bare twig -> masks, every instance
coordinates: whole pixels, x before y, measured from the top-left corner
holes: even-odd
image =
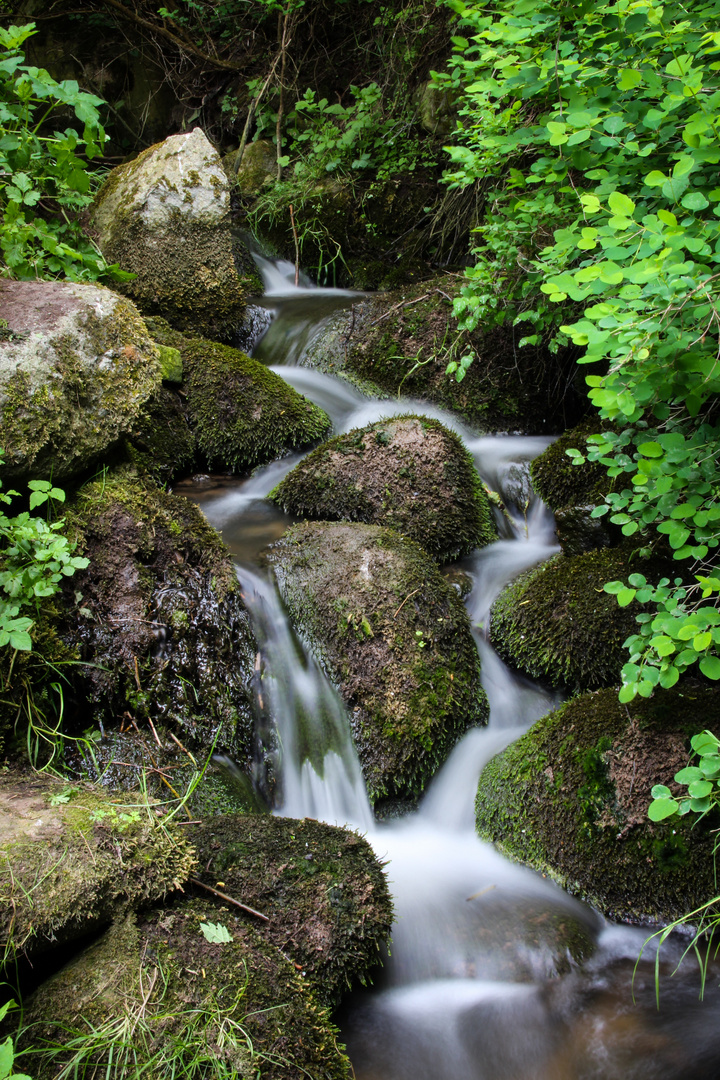
[[[410,598],[418,592],[419,592],[421,587],[418,587],[405,598],[395,613],[394,612],[393,618],[396,618],[399,613]]]
[[[208,65],[225,70],[236,72],[241,70],[243,65],[239,63],[221,60],[204,53],[188,40],[183,40],[164,26],[150,21],[130,10],[117,0],[102,0],[105,4],[119,13],[121,17],[167,39],[183,52],[188,53]]]
[[[189,878],[190,883],[201,888],[206,890],[219,898],[236,906],[247,913],[252,915],[266,922],[270,921],[268,917],[231,897],[207,885],[198,879],[194,878]]]

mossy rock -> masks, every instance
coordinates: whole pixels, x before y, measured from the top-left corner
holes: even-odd
[[[198,449],[210,469],[222,468],[235,472],[243,472],[296,449],[310,445],[329,432],[332,423],[326,413],[294,390],[279,376],[257,361],[230,347],[199,339],[189,341],[182,350],[187,400],[187,415],[194,430]]]
[[[471,458],[458,436],[435,420],[417,416],[405,416],[377,422],[332,439],[309,454],[269,495],[289,514],[310,519],[359,521],[388,526],[420,543],[431,554],[443,562],[455,559],[498,538],[490,504]]]
[[[126,468],[82,487],[67,509],[68,532],[78,540],[78,549],[91,560],[87,569],[78,572],[66,589],[67,627],[63,637],[85,662],[71,670],[76,699],[72,712],[87,727],[87,708],[111,730],[121,721],[145,726],[152,719],[173,731],[195,752],[224,751],[243,763],[252,755],[253,737],[252,693],[249,687],[257,648],[231,560],[223,542],[195,505],[164,490]]]
[[[116,262],[137,276],[119,287],[147,314],[161,314],[179,328],[229,342],[242,327],[245,311],[244,285],[237,275],[229,219],[230,203],[228,183],[219,156],[199,127],[150,147],[133,160],[113,170],[98,193],[92,210],[92,225],[97,231],[99,245],[108,262]]]
[[[336,1041],[339,1034],[296,965],[235,908],[200,899],[179,899],[174,906],[135,918],[120,918],[100,939],[42,985],[23,1005],[23,1027],[16,1046],[30,1053],[21,1059],[36,1080],[50,1080],[64,1067],[81,1075],[100,1069],[106,1080],[121,1080],[140,1071],[162,1080],[180,1076],[193,1080],[233,1080],[261,1076],[266,1080],[294,1080],[301,1075],[320,1080],[350,1080],[350,1063]],[[201,925],[225,926],[230,939],[219,943],[206,940]]]
[[[465,607],[432,560],[417,544],[384,527],[361,524],[307,523],[293,527],[270,552],[282,596],[297,630],[305,638],[350,710],[352,732],[371,800],[416,799],[466,728],[487,722],[488,702],[481,687],[479,660]]]
[[[79,475],[103,459],[116,442],[132,428],[146,402],[162,385],[159,355],[134,304],[108,289],[98,286],[65,282],[5,281],[0,282],[0,307],[9,330],[0,344],[0,444],[5,454],[4,477],[13,480],[52,476],[55,482]]]
[[[357,983],[365,983],[369,972],[380,963],[381,947],[388,941],[392,923],[392,903],[383,871],[368,841],[351,831],[306,819],[302,821],[265,815],[220,816],[186,829],[203,867],[196,876],[211,888],[222,880],[222,890],[270,918],[261,928],[267,941],[288,952],[312,985],[318,1000],[329,1007],[335,1007],[344,993]]]
[[[591,689],[615,684],[627,655],[622,643],[638,629],[634,618],[641,609],[635,602],[621,609],[615,597],[603,591],[605,582],[625,578],[633,571],[647,573],[650,578],[661,564],[637,560],[629,561],[629,548],[604,549],[573,556],[556,555],[545,563],[522,574],[504,590],[492,606],[490,622],[491,641],[503,659],[514,668],[552,687],[567,687],[578,690]]]
[[[123,446],[126,458],[141,471],[145,472],[161,484],[169,483],[175,478],[191,471],[195,461],[195,436],[188,422],[185,408],[180,397],[175,391],[163,386],[146,403],[131,431],[125,439]]]
[[[477,826],[480,837],[492,841],[506,855],[556,879],[567,890],[597,907],[610,918],[645,922],[667,922],[682,915],[715,895],[712,823],[699,822],[694,814],[654,825],[647,818],[651,787],[658,782],[678,791],[673,775],[690,761],[689,737],[705,727],[720,735],[720,697],[715,690],[688,686],[624,705],[617,702],[617,689],[606,689],[576,697],[535,724],[523,737],[491,761],[481,773],[476,803]]]
[[[0,953],[7,958],[20,953],[31,956],[84,935],[107,923],[120,912],[152,902],[182,886],[196,866],[193,850],[181,830],[162,825],[146,800],[124,796],[122,803],[84,783],[70,787],[48,776],[7,772],[0,774]]]
[[[582,416],[588,406],[571,384],[576,360],[568,351],[555,355],[540,345],[519,345],[522,336],[533,331],[521,326],[503,326],[474,331],[457,342],[457,326],[452,314],[452,299],[459,294],[460,283],[444,275],[354,303],[352,310],[336,316],[308,347],[301,363],[332,374],[346,371],[394,396],[399,394],[432,402],[455,412],[484,432],[514,430],[536,435],[561,431]],[[455,360],[469,351],[475,358],[461,383],[446,373],[452,342]]]
[[[604,503],[606,494],[616,489],[618,481],[608,477],[607,470],[598,463],[586,461],[581,465],[574,465],[565,451],[572,448],[586,454],[588,436],[602,431],[606,425],[597,417],[589,417],[574,428],[564,433],[530,464],[530,473],[534,489],[555,514],[558,540],[565,554],[573,555],[619,543],[622,539],[621,529],[610,524],[607,517],[592,518],[592,511],[598,505]]]

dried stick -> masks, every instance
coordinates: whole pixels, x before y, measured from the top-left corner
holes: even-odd
[[[206,890],[219,898],[236,906],[245,912],[254,916],[265,922],[270,922],[269,918],[263,914],[257,911],[227,895],[207,885],[198,879],[190,877],[189,879],[190,883]]]

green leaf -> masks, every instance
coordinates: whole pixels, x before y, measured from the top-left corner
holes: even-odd
[[[661,784],[657,784],[652,787],[651,792],[653,799],[672,797],[670,789],[666,786]]]
[[[720,658],[714,655],[709,655],[702,658],[699,663],[700,671],[708,678],[712,680],[716,680],[720,679]]]
[[[659,822],[677,813],[679,803],[673,798],[655,798],[648,808],[648,817],[655,822]]]
[[[704,774],[700,768],[693,766],[688,766],[677,772],[674,777],[676,782],[682,784],[687,785],[695,781],[704,779]]]
[[[711,793],[714,786],[712,782],[705,779],[692,781],[688,787],[688,794],[694,799],[703,799]]]
[[[720,740],[710,732],[706,730],[692,737],[691,742],[692,749],[700,756],[713,755],[717,753],[720,746]]]
[[[704,209],[709,206],[709,202],[701,192],[696,191],[689,192],[682,197],[681,202],[682,206],[690,210],[695,211]]]
[[[218,923],[204,923],[200,922],[200,929],[208,942],[218,944],[231,942],[234,940],[232,936],[225,925]]]
[[[629,197],[618,191],[614,191],[609,194],[608,205],[616,216],[631,218],[635,209],[635,204]]]

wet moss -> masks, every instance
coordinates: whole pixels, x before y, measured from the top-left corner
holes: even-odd
[[[182,350],[186,382],[188,417],[195,430],[198,449],[210,468],[223,468],[236,472],[242,472],[280,456],[292,449],[309,446],[329,431],[331,423],[324,411],[300,395],[268,368],[235,349],[208,341],[192,340]]]
[[[615,488],[613,480],[608,477],[606,469],[600,464],[587,461],[579,466],[573,465],[571,458],[565,452],[569,449],[577,449],[582,453],[586,453],[588,436],[603,431],[603,421],[596,417],[589,417],[580,424],[564,433],[530,464],[530,473],[534,489],[554,512],[573,505],[589,503],[596,505],[604,501],[605,495]]]
[[[653,825],[647,817],[651,786],[659,782],[674,788],[673,775],[690,760],[689,736],[706,727],[720,734],[720,699],[714,691],[687,686],[684,690],[664,691],[655,698],[621,705],[613,688],[579,696],[538,722],[530,731],[486,766],[480,778],[476,804],[478,833],[483,839],[492,840],[504,854],[551,876],[564,887],[615,919],[667,922],[685,913],[715,895],[712,823],[698,821],[694,814]]]
[[[371,800],[414,798],[420,793],[466,728],[487,722],[488,702],[480,685],[479,661],[465,609],[456,592],[445,580],[434,563],[418,545],[389,529],[363,524],[304,524],[293,527],[271,551],[281,593],[295,624],[336,686],[350,711],[352,731]]]
[[[138,470],[146,473],[161,484],[168,483],[177,477],[191,471],[195,461],[195,436],[188,423],[185,409],[178,394],[165,387],[161,387],[144,406],[138,419],[129,435],[125,438],[123,446],[125,456]]]
[[[489,501],[473,463],[460,439],[436,420],[410,415],[377,422],[331,440],[312,452],[269,494],[285,511],[299,517],[328,520],[350,520],[385,525],[419,542],[430,554],[444,562],[457,558],[498,538]]]
[[[7,773],[0,775],[0,952],[7,957],[20,952],[30,955],[44,952],[57,943],[78,938],[109,922],[119,912],[156,900],[182,885],[195,866],[194,854],[186,838],[163,826],[141,797],[125,797],[121,804],[86,785],[75,786],[69,795],[63,783],[44,776]]]
[[[491,608],[491,641],[503,659],[513,667],[551,686],[578,689],[592,689],[617,683],[626,654],[622,644],[636,629],[635,615],[641,608],[634,603],[624,608],[619,607],[615,597],[603,592],[605,582],[625,578],[633,571],[646,573],[650,579],[658,568],[664,569],[664,564],[628,559],[631,549],[626,545],[621,548],[600,550],[573,556],[557,555],[541,566],[529,570],[504,589]]]
[[[90,561],[88,569],[78,572],[66,594],[68,622],[63,638],[86,663],[74,671],[75,715],[88,726],[83,711],[89,707],[108,729],[133,722],[142,727],[155,720],[176,733],[194,751],[224,750],[243,764],[252,756],[253,736],[252,694],[249,688],[256,647],[231,560],[219,535],[209,525],[198,508],[184,498],[163,491],[147,479],[125,468],[83,487],[68,508],[68,529]]]

